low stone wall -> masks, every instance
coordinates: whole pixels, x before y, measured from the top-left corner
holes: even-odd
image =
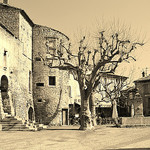
[[[121,118],[120,119],[120,123],[121,127],[136,126],[150,126],[150,117],[123,117]]]

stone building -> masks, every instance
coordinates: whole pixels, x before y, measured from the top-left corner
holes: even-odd
[[[61,49],[62,52],[63,50],[62,46],[61,48],[60,46],[60,42],[62,42],[67,45],[69,39],[67,36],[60,32],[51,28],[39,25],[34,25],[33,30],[33,90],[35,109],[36,121],[42,123],[46,124],[59,125],[68,125],[69,113],[69,104],[70,100],[69,99],[69,72],[64,70],[54,69],[50,69],[46,64],[53,60],[53,58],[50,54],[57,54],[57,51]],[[55,60],[54,60],[56,64],[59,61]]]
[[[1,91],[0,102],[1,104],[0,109],[1,107],[0,114],[3,119],[7,113],[22,119],[25,120],[34,120],[34,108],[33,104],[32,85],[32,28],[33,24],[32,22],[24,11],[20,9],[6,5],[5,5],[1,3],[0,6],[0,25],[1,23],[0,32],[0,58],[2,61],[0,69]]]
[[[130,87],[123,91],[122,92],[123,97],[125,98],[125,102],[128,107],[129,105],[129,109],[128,111],[132,117],[134,116],[137,111],[138,113],[138,110],[143,111],[140,114],[146,117],[146,116],[150,116],[150,76],[145,76],[147,77],[143,77],[138,79],[134,81],[135,85],[134,87]],[[141,101],[137,101],[135,97],[137,97],[138,94],[141,98]]]
[[[135,85],[135,87],[138,89],[140,96],[141,94],[143,106],[143,115],[146,116],[150,116],[150,76],[145,76],[147,77],[143,77],[139,79],[134,81]]]
[[[149,93],[150,87],[150,76],[146,76],[134,81],[135,85],[134,89],[133,87],[128,89],[124,92],[126,96],[125,97],[126,102],[130,109],[130,117],[122,117],[120,121],[121,126],[149,126],[150,124],[150,91]]]

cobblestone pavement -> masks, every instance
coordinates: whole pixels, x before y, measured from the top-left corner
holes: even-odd
[[[68,126],[64,127],[52,127],[47,130],[43,130],[35,132],[21,131],[11,131],[3,132],[5,131],[0,132],[0,150],[98,150],[102,149],[103,150],[107,150],[111,149],[113,150],[117,149],[124,150],[150,150],[150,129],[149,127],[141,128],[120,128],[101,126],[96,127],[96,129],[92,131],[82,131],[78,130],[78,127],[72,126]]]

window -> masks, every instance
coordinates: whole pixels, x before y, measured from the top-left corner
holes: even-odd
[[[8,51],[4,50],[4,58],[3,56],[4,64],[4,70],[8,69],[7,68],[7,52]]]
[[[52,37],[47,37],[46,40],[47,51],[51,54],[55,55],[56,53],[56,38]]]
[[[41,61],[41,58],[40,57],[36,57],[35,60],[37,61]]]
[[[144,93],[148,93],[148,84],[144,84],[143,87]]]
[[[49,76],[49,85],[56,85],[56,80],[55,76]]]
[[[42,101],[42,99],[38,99],[37,102],[41,103]]]
[[[49,50],[52,49],[56,49],[56,44],[55,40],[50,40],[48,44],[49,48]]]
[[[4,56],[8,55],[7,54],[7,51],[5,49],[4,51]]]
[[[36,86],[44,86],[44,83],[36,83]]]
[[[71,90],[71,86],[68,86],[69,95],[70,99],[72,97]]]

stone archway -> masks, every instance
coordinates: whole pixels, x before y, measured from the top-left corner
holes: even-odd
[[[12,114],[11,113],[11,109],[9,97],[8,92],[8,80],[7,76],[3,75],[1,78],[1,86],[2,90],[1,88],[1,94],[3,107],[4,113]]]
[[[28,117],[29,121],[33,121],[33,108],[31,106],[28,111]]]

